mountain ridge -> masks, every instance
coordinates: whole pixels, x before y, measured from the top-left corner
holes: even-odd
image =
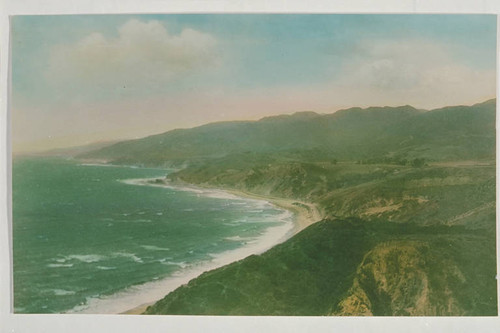
[[[281,115],[262,118],[256,121],[232,121],[211,123],[188,129],[177,129],[139,139],[123,141],[97,150],[78,155],[77,158],[104,159],[113,163],[126,164],[163,165],[167,163],[184,163],[189,160],[206,159],[223,156],[237,152],[247,151],[259,153],[276,153],[294,150],[305,150],[317,149],[336,155],[341,159],[353,160],[381,155],[408,155],[415,158],[421,155],[415,148],[427,145],[439,145],[444,149],[442,139],[446,138],[446,147],[452,150],[455,132],[454,127],[465,131],[460,136],[470,139],[468,147],[475,144],[483,150],[476,151],[469,149],[463,152],[461,158],[481,155],[491,155],[493,146],[483,144],[495,134],[490,122],[495,116],[495,99],[469,106],[455,106],[426,111],[418,110],[411,106],[388,107],[350,108],[327,114],[320,114],[310,111],[299,112],[289,115]],[[437,160],[447,160],[449,156],[423,156]],[[451,123],[449,118],[454,118],[457,124]]]

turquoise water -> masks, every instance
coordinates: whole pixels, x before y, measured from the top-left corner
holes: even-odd
[[[136,185],[126,180],[160,177],[165,176],[170,170],[113,166],[85,165],[72,160],[49,158],[20,158],[13,161],[13,227],[14,307],[16,313],[57,313],[86,308],[89,301],[109,296],[148,282],[166,278],[201,262],[209,261],[215,255],[244,246],[259,237],[267,228],[285,223],[282,211],[265,202],[234,197],[215,191],[180,190],[175,188]]]

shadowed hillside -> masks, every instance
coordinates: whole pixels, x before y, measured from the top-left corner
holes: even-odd
[[[460,227],[406,227],[391,223],[367,223],[360,219],[323,221],[313,225],[284,243],[259,256],[253,256],[221,268],[205,273],[176,290],[146,310],[146,314],[256,315],[480,315],[496,315],[495,258],[489,254],[495,249],[494,235],[481,232],[466,232]],[[475,245],[473,253],[468,246]],[[476,255],[483,259],[476,261]]]

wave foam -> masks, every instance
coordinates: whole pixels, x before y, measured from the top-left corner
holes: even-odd
[[[167,251],[171,250],[169,248],[165,248],[152,245],[141,245],[141,247],[147,250],[156,251]]]
[[[94,254],[91,254],[87,255],[70,255],[65,257],[66,260],[72,260],[72,259],[87,263],[91,263],[100,261],[106,258],[105,256]]]
[[[55,289],[51,291],[53,291],[54,295],[59,296],[74,295],[75,293],[75,291],[66,290],[60,289]]]
[[[64,264],[58,263],[60,264],[49,264],[46,266],[52,268],[67,267],[71,267],[74,265],[72,264]]]
[[[143,260],[135,255],[136,254],[124,252],[117,252],[113,254],[115,255],[113,256],[118,257],[122,257],[129,258],[136,262],[141,263],[143,263]]]
[[[103,270],[111,270],[116,269],[116,267],[110,266],[97,266],[98,269]]]
[[[182,262],[166,261],[162,263],[169,265],[173,265],[178,266],[183,269],[189,266],[186,262],[182,261],[184,262]]]
[[[254,239],[250,237],[242,237],[238,235],[237,236],[227,237],[223,239],[229,241],[242,242],[246,242]]]

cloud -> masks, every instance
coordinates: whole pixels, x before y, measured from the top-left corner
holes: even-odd
[[[267,115],[309,110],[328,112],[353,106],[398,105],[410,104],[416,107],[429,109],[450,105],[477,103],[495,96],[496,78],[495,69],[464,63],[465,46],[444,44],[422,39],[390,40],[377,39],[353,41],[354,45],[337,45],[335,52],[320,55],[331,58],[318,60],[314,49],[310,58],[304,56],[296,65],[300,70],[303,63],[313,63],[314,69],[320,68],[329,74],[317,79],[294,80],[285,75],[281,84],[269,84],[269,77],[288,73],[273,70],[272,66],[258,66],[267,61],[272,65],[277,61],[289,64],[286,59],[271,56],[252,58],[254,43],[245,42],[243,48],[241,39],[220,41],[210,34],[187,28],[177,33],[169,32],[160,22],[131,20],[119,28],[115,37],[96,32],[87,35],[76,42],[52,48],[49,65],[46,71],[47,85],[40,88],[35,75],[30,77],[42,97],[24,92],[23,98],[15,98],[15,110],[13,120],[14,149],[44,148],[82,144],[91,141],[116,138],[138,137],[180,127],[190,127],[218,120],[256,119]],[[238,80],[246,80],[251,70],[263,80],[250,87],[238,84]],[[241,51],[246,57],[238,57]]]
[[[158,89],[167,84],[218,66],[219,62],[216,38],[209,34],[192,29],[186,28],[177,34],[172,34],[158,21],[143,22],[133,19],[119,27],[117,38],[107,38],[101,33],[95,32],[72,44],[58,45],[52,49],[46,74],[47,81],[56,88],[64,90],[79,89],[81,94],[91,96],[100,93],[104,95],[116,92],[123,88],[136,89],[135,93],[150,92]]]
[[[460,62],[455,49],[450,45],[436,43],[424,40],[365,40],[357,44],[353,49],[352,55],[344,64],[342,71],[335,81],[336,90],[352,89],[358,92],[358,96],[365,101],[369,98],[376,102],[385,101],[389,104],[395,101],[406,104],[413,104],[419,107],[429,108],[451,104],[479,102],[483,99],[490,98],[495,95],[496,79],[495,69],[476,69]]]

